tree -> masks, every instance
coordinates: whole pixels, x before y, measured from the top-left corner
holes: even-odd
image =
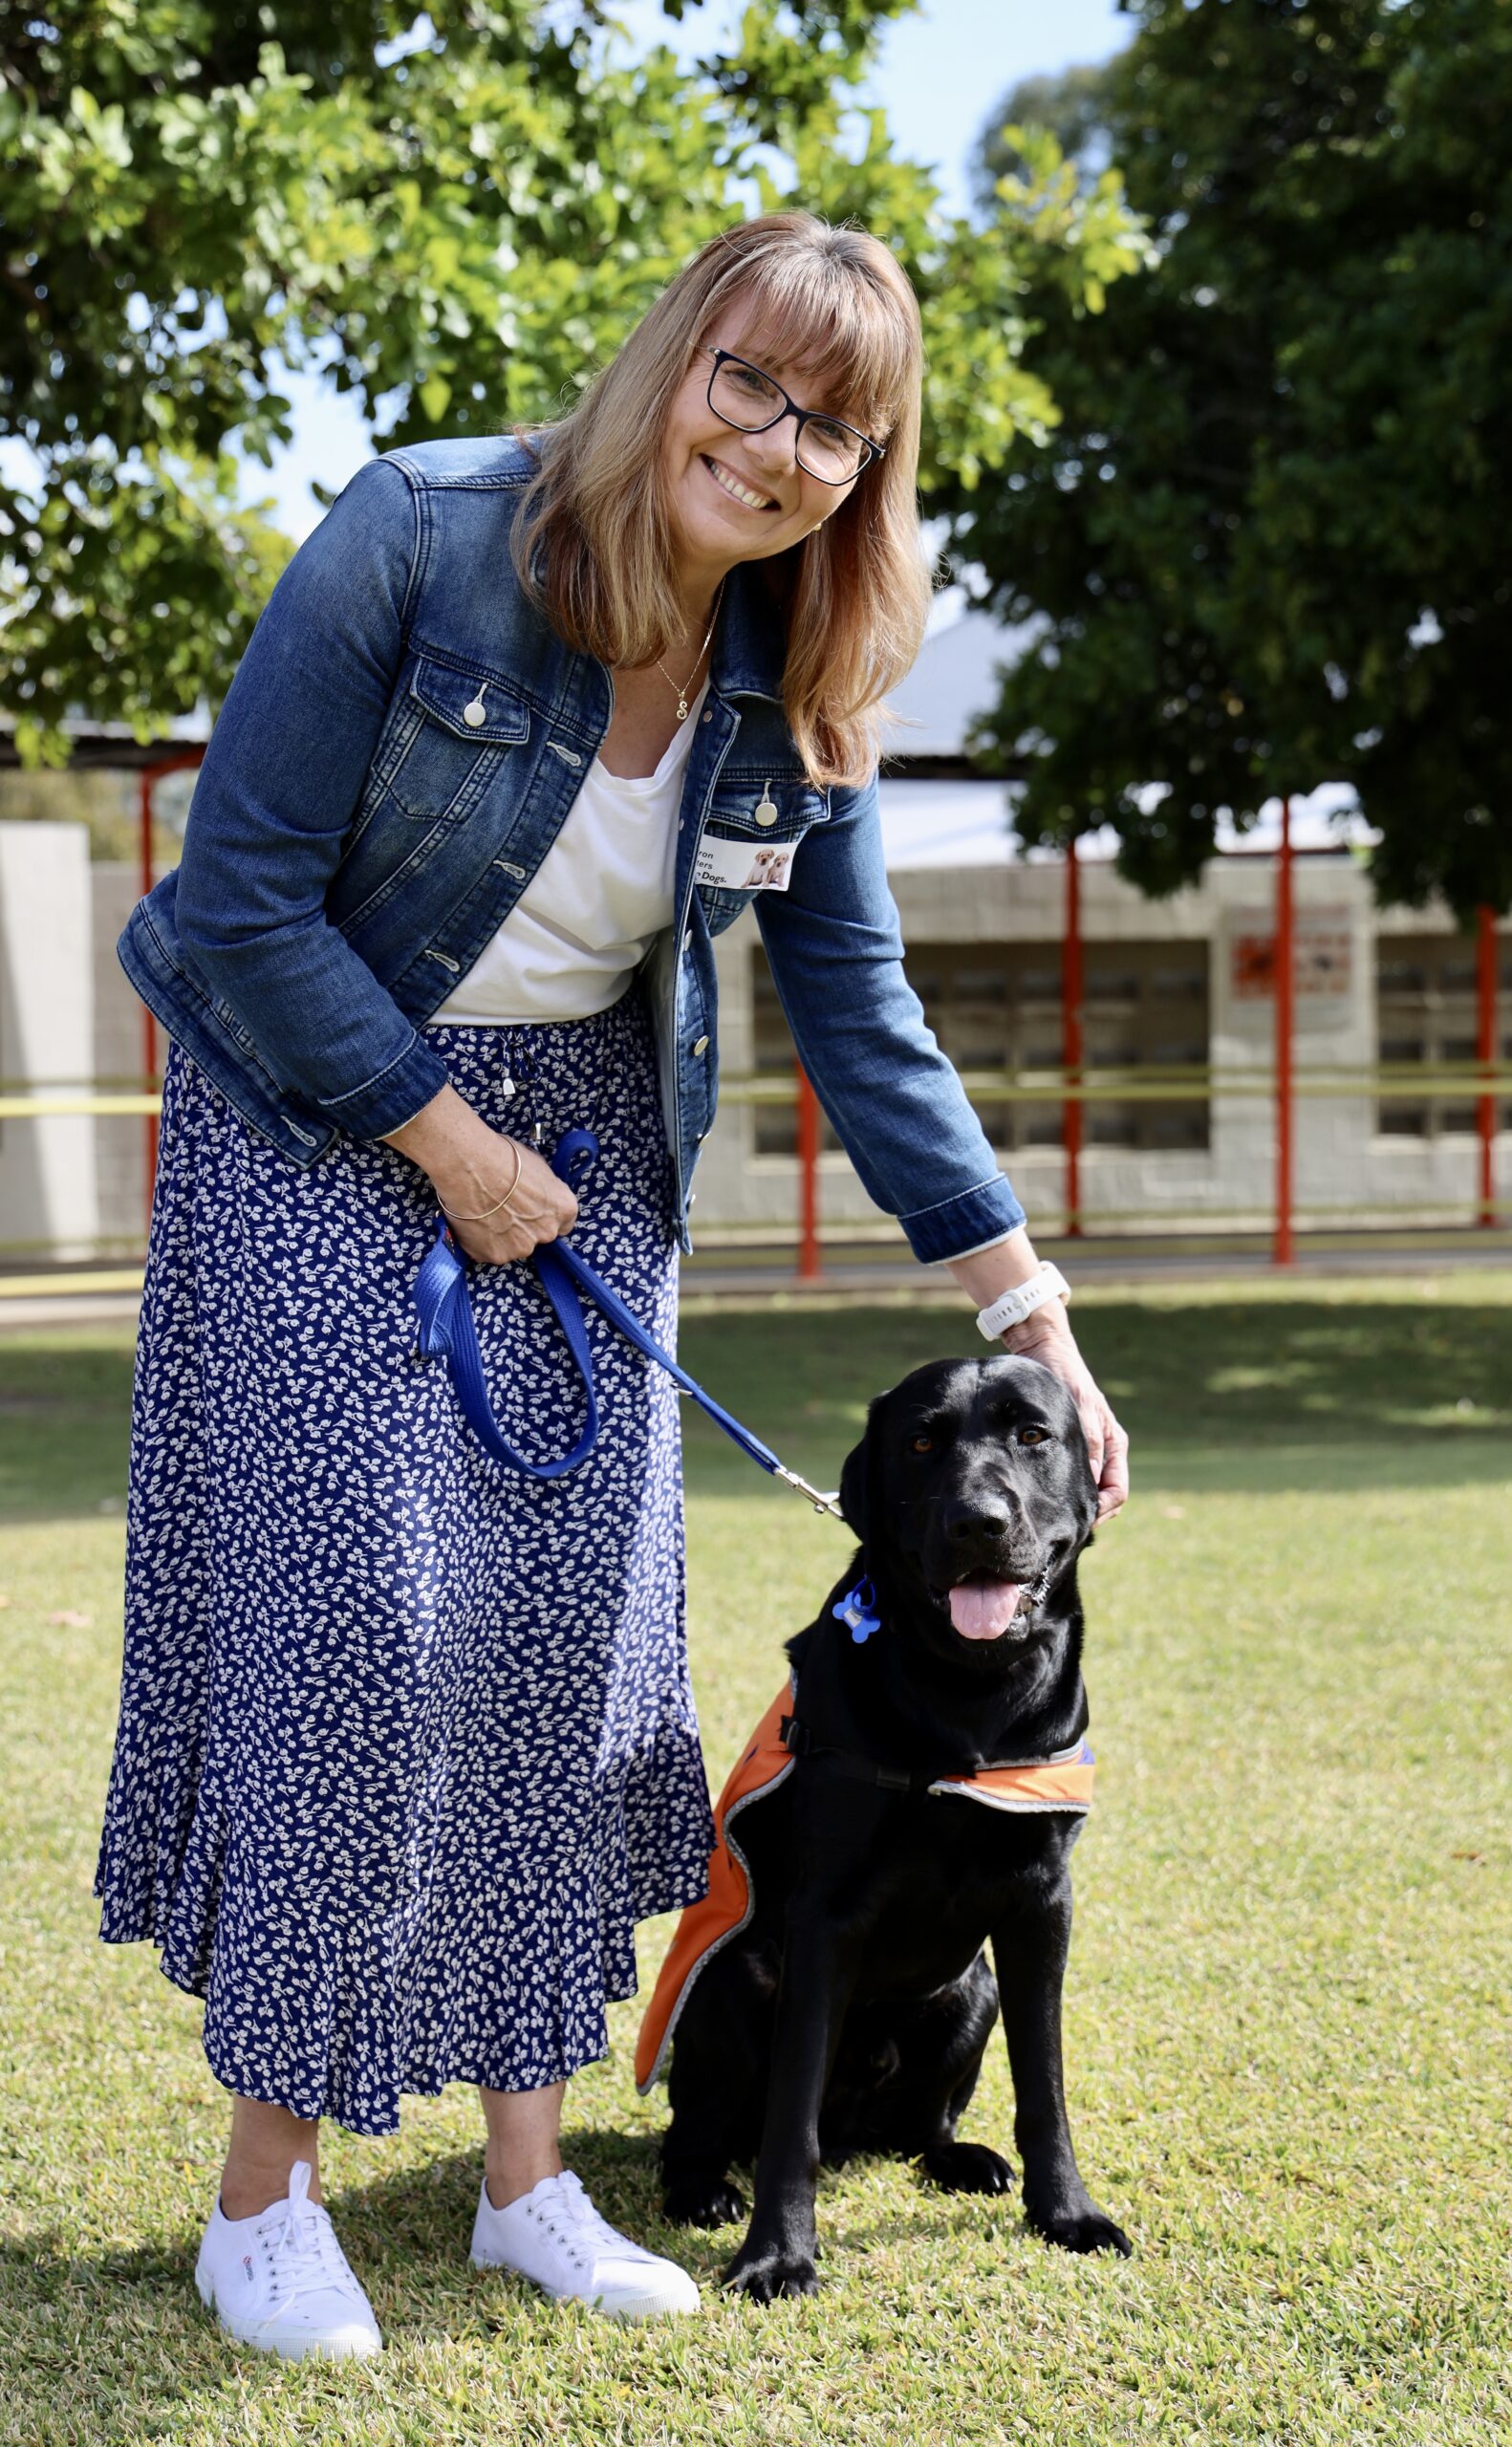
[[[1005,176],[1023,173],[1027,165],[1022,148],[1010,140],[1010,131],[1028,126],[1048,132],[1084,181],[1093,180],[1112,164],[1111,94],[1113,61],[1071,66],[1054,75],[1035,75],[1020,80],[1004,96],[989,116],[976,147],[975,203],[989,218],[1000,200],[999,182]]]
[[[0,485],[0,608],[7,617],[4,666],[23,755],[61,761],[65,712],[131,719],[139,732],[222,691],[290,547],[259,511],[236,509],[231,438],[265,463],[289,434],[289,404],[272,386],[269,359],[329,360],[328,379],[359,397],[383,444],[502,427],[570,399],[690,253],[719,227],[791,191],[832,221],[854,215],[896,246],[921,293],[930,355],[930,486],[943,470],[966,493],[1022,433],[1043,438],[1054,412],[1044,383],[1022,365],[1026,286],[1076,299],[1137,261],[1137,234],[1119,198],[1026,192],[985,247],[965,222],[945,219],[926,173],[893,157],[882,115],[853,108],[879,29],[915,0],[751,0],[730,47],[686,70],[665,45],[628,57],[594,0],[436,0],[425,17],[393,0],[78,0],[66,10],[41,1],[0,30],[0,142],[9,163],[0,237],[12,313],[0,336],[0,435],[26,441],[40,463],[35,486]]]
[[[1124,870],[1151,891],[1188,881],[1210,853],[1220,810],[1247,823],[1267,796],[1345,779],[1384,838],[1372,865],[1381,897],[1417,901],[1438,889],[1458,911],[1512,902],[1512,735],[1500,714],[1512,651],[1512,585],[1504,541],[1512,513],[1512,12],[1499,0],[1133,0],[1140,31],[1109,71],[1109,125],[1132,203],[1148,216],[1157,260],[1116,291],[1095,323],[1049,288],[1025,301],[1041,327],[1027,360],[1051,385],[1063,414],[1045,451],[953,507],[961,548],[987,572],[987,596],[1007,617],[1043,624],[982,735],[990,758],[1029,757],[1019,828],[1030,839],[1057,839],[1105,820],[1119,828]]]

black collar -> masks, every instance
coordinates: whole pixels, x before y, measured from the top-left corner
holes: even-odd
[[[791,1714],[783,1715],[778,1736],[792,1757],[825,1758],[840,1772],[883,1790],[903,1793],[927,1793],[936,1783],[952,1778],[961,1780],[962,1769],[944,1766],[922,1771],[886,1767],[861,1754],[815,1742],[809,1726]],[[1054,1565],[1048,1565],[1026,1593],[1027,1603],[1022,1610],[1031,1614],[1044,1603],[1054,1575]],[[874,1586],[864,1574],[830,1612],[840,1619],[851,1620],[845,1609],[859,1600],[861,1592]],[[880,1618],[870,1614],[875,1596],[864,1601],[863,1618],[874,1630],[880,1628]],[[1020,1760],[991,1763],[1004,1767],[1031,1764]],[[869,1634],[863,1629],[859,1635],[863,1642]],[[988,1768],[965,1773],[991,1772]]]

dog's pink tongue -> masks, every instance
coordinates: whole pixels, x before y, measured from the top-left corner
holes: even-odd
[[[990,1639],[1004,1635],[1017,1611],[1022,1585],[994,1578],[960,1583],[949,1590],[949,1605],[953,1626],[961,1635],[973,1639]]]

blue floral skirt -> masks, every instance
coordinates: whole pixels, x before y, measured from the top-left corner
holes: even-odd
[[[169,1054],[134,1390],[120,1712],[97,1880],[106,1941],[153,1940],[168,1979],[205,2001],[204,2044],[213,2072],[228,2090],[373,2134],[398,2129],[400,2096],[464,2080],[511,2091],[547,2085],[607,2052],[605,2003],[636,1992],[635,1923],[702,1896],[713,1830],[686,1661],[680,1420],[674,1385],[588,1307],[603,1429],[594,1455],[555,1482],[502,1472],[466,1427],[443,1361],[416,1358],[411,1284],[435,1233],[436,1202],[424,1176],[395,1149],[344,1137],[303,1171],[258,1137],[176,1046]],[[669,1168],[647,1007],[636,985],[608,1011],[578,1022],[430,1031],[455,1086],[486,1120],[517,1137],[592,1127],[602,1150],[583,1187],[573,1244],[671,1350],[679,1272]],[[468,1267],[479,1338],[502,1429],[517,1449],[545,1459],[568,1449],[583,1417],[578,1380],[532,1267]]]

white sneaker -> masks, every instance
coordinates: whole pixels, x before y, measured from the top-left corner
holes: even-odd
[[[312,2164],[299,2160],[292,2166],[288,2198],[247,2219],[228,2220],[218,2200],[201,2247],[195,2276],[202,2302],[216,2312],[223,2328],[238,2341],[295,2361],[307,2355],[368,2358],[381,2350],[381,2338],[366,2295],[349,2265],[325,2209],[308,2199]]]
[[[680,2266],[635,2244],[598,2215],[576,2174],[567,2172],[542,2179],[529,2193],[497,2210],[483,2186],[469,2251],[474,2267],[507,2266],[529,2278],[554,2299],[579,2298],[613,2317],[631,2320],[697,2310],[700,2297],[694,2280]]]

